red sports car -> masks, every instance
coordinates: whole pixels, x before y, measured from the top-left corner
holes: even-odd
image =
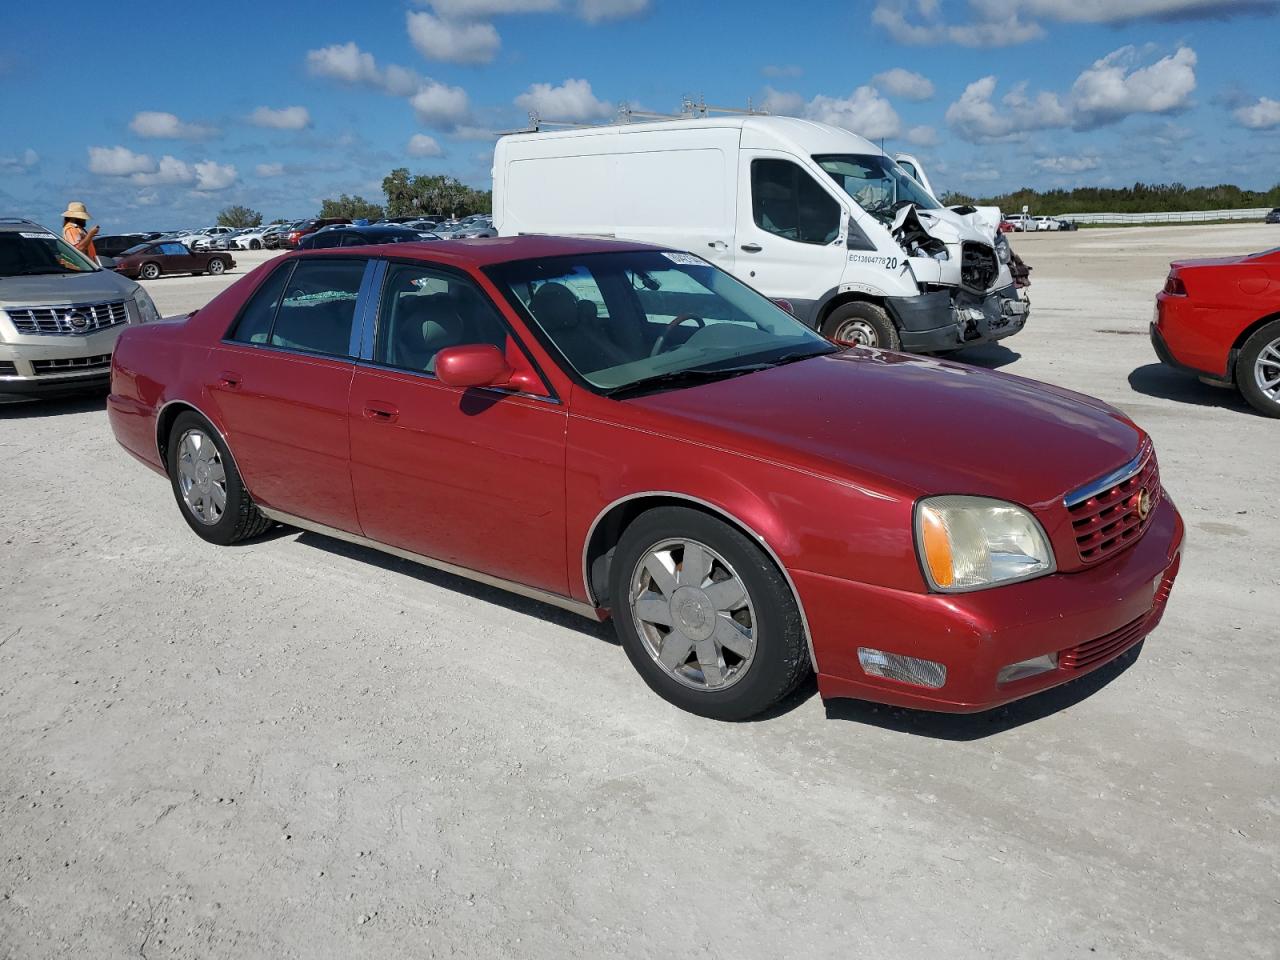
[[[226,545],[281,523],[363,544],[614,623],[630,660],[655,692],[690,711],[728,720],[765,711],[815,669],[821,693],[956,713],[982,710],[1079,677],[1137,644],[1159,622],[1178,568],[1183,521],[1162,488],[1150,439],[1123,414],[1091,398],[986,370],[882,351],[838,348],[741,282],[694,255],[635,244],[554,237],[524,237],[302,252],[265,263],[190,317],[128,329],[115,349],[109,412],[114,434],[131,454],[170,480],[181,514],[201,538]]]
[[[1266,252],[1234,257],[1173,262],[1163,290],[1157,294],[1156,314],[1150,330],[1153,347],[1162,362],[1216,382],[1234,384],[1252,406],[1267,416],[1280,417],[1280,247]]]

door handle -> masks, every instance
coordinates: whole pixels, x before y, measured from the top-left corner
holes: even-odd
[[[727,243],[721,240],[716,240],[708,242],[708,247],[718,250],[722,250],[727,249]]]
[[[371,401],[364,406],[364,415],[367,419],[387,423],[394,422],[398,419],[399,413],[398,408],[391,404]]]
[[[237,373],[228,371],[222,371],[218,376],[218,382],[223,386],[230,389],[235,389],[240,385],[241,379],[241,375]]]
[[[758,244],[754,243],[741,244],[740,249],[746,252],[753,253],[757,253],[762,251],[762,247]]]

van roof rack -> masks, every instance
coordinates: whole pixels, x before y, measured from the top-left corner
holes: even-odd
[[[683,97],[679,113],[663,113],[633,108],[627,103],[620,104],[615,119],[595,122],[549,119],[542,117],[537,110],[528,112],[529,127],[503,132],[499,136],[514,134],[539,132],[547,128],[568,129],[581,129],[631,123],[706,118],[712,115],[733,115],[768,116],[768,111],[757,108],[749,98],[746,107],[723,107],[706,104],[700,95],[696,101],[690,97]]]

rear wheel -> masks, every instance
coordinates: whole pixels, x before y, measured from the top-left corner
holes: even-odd
[[[224,442],[215,429],[201,415],[185,411],[177,417],[170,431],[167,452],[167,464],[175,497],[184,518],[193,531],[204,540],[221,545],[227,545],[261,534],[272,526],[272,522],[262,515],[250,498]]]
[[[1280,418],[1280,320],[1275,320],[1258,329],[1245,343],[1239,354],[1235,370],[1236,383],[1247,401],[1256,409],[1267,416]]]
[[[225,262],[220,258],[215,257],[210,260],[208,264],[208,273],[215,276],[220,275],[225,271]]]
[[[901,348],[901,341],[895,325],[886,311],[876,304],[865,302],[850,302],[842,305],[833,310],[823,325],[822,332],[826,338],[844,346],[876,347],[895,350]]]
[[[610,569],[613,623],[629,659],[651,689],[679,708],[719,720],[742,720],[765,711],[790,692],[808,674],[810,662],[799,611],[785,578],[759,547],[737,529],[698,510],[665,506],[642,515],[624,531]]]
[[[153,262],[143,263],[140,269],[140,276],[144,279],[152,280],[158,278],[161,274],[161,270],[158,264]]]

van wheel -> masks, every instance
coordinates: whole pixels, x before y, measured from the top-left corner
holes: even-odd
[[[822,333],[827,339],[844,346],[876,347],[894,350],[900,349],[901,341],[893,321],[882,307],[872,303],[856,301],[842,305],[832,311],[822,328]]]
[[[681,709],[719,720],[744,720],[768,709],[793,690],[811,668],[799,610],[783,575],[757,545],[736,529],[704,513],[684,507],[662,507],[641,515],[624,531],[612,561],[610,593],[614,625],[629,660],[654,692]]]
[[[1236,382],[1245,399],[1257,410],[1267,416],[1280,418],[1280,319],[1262,326],[1246,341],[1240,352],[1235,369]]]

